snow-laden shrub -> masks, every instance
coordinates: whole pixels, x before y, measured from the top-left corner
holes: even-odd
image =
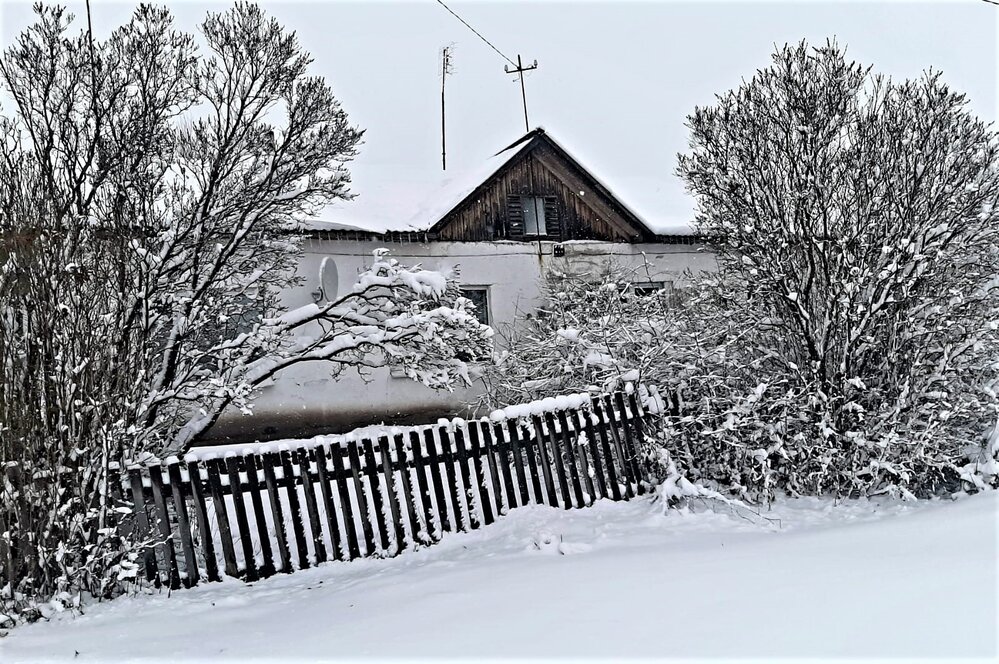
[[[613,388],[625,379],[660,385],[665,404],[661,416],[655,418],[657,439],[670,456],[665,464],[653,453],[648,460],[663,480],[676,471],[696,486],[756,501],[780,493],[862,495],[889,493],[904,497],[949,491],[977,483],[983,487],[997,478],[989,474],[996,450],[976,444],[995,415],[987,384],[992,360],[984,353],[963,354],[945,383],[935,369],[921,373],[931,349],[909,346],[902,365],[878,364],[888,375],[869,374],[845,384],[838,394],[816,382],[794,362],[771,317],[760,317],[761,304],[736,274],[689,275],[681,296],[670,292],[634,293],[632,273],[610,267],[596,278],[559,271],[549,274],[542,287],[551,306],[515,326],[495,364],[486,375],[491,400],[513,402],[582,390]],[[947,397],[924,393],[929,387],[949,389]],[[968,454],[981,455],[970,465]]]
[[[657,383],[675,395],[670,415],[663,420],[665,443],[690,479],[758,498],[775,492],[921,495],[996,484],[996,438],[982,434],[996,422],[999,351],[999,142],[994,130],[968,112],[966,98],[949,90],[937,73],[897,84],[845,59],[836,44],[813,50],[803,43],[778,50],[773,65],[689,118],[691,152],[680,156],[678,172],[698,202],[697,225],[717,256],[719,272],[693,280],[681,299],[627,292],[631,275],[575,276],[553,272],[544,285],[550,308],[515,334],[491,381],[498,398],[607,385],[626,377]]]

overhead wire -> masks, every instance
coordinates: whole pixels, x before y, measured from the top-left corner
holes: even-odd
[[[517,64],[510,58],[503,53],[480,33],[459,15],[450,8],[441,0],[437,0],[437,2],[456,18],[498,54],[513,66],[517,68]]]

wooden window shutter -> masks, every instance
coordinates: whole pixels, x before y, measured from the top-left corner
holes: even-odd
[[[523,238],[525,233],[524,216],[522,197],[518,195],[509,195],[507,198],[507,237],[511,239],[519,239]]]
[[[559,217],[558,204],[558,199],[554,196],[544,196],[544,215],[547,235],[556,238],[562,238],[562,228]]]

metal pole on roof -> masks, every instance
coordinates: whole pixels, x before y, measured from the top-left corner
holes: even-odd
[[[504,68],[506,73],[510,74],[514,73],[519,74],[522,93],[522,97],[524,113],[525,127],[525,132],[530,132],[530,127],[528,119],[526,96],[526,91],[524,79],[524,73],[539,67],[536,59],[530,67],[523,67],[521,57],[518,53],[517,60],[517,67],[512,69],[506,66]]]
[[[442,113],[441,122],[442,154],[442,170],[446,170],[446,136],[445,113],[445,84],[446,78],[453,70],[452,54],[454,45],[452,44],[442,48],[442,71],[441,76],[442,80],[441,93],[441,109]]]

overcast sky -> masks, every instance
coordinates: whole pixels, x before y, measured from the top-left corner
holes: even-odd
[[[834,36],[854,58],[896,78],[912,77],[933,66],[953,87],[966,93],[978,115],[993,121],[996,103],[996,30],[999,8],[976,0],[929,2],[462,2],[445,2],[511,59],[538,60],[539,68],[526,77],[530,123],[542,126],[660,229],[692,217],[693,204],[674,174],[677,152],[687,148],[685,118],[696,105],[703,105],[768,63],[773,46],[805,39],[816,44]],[[440,48],[455,42],[455,72],[447,78],[448,176],[474,168],[525,131],[517,77],[503,73],[507,62],[434,0],[414,0],[407,2],[264,2],[264,6],[297,34],[315,59],[314,71],[327,77],[353,122],[367,131],[361,154],[353,166],[356,209],[335,220],[350,222],[366,215],[407,219],[415,198],[428,195],[430,181],[440,181]],[[30,3],[0,0],[4,45],[31,20]],[[92,1],[95,30],[108,30],[126,20],[134,4]],[[193,30],[206,12],[227,6],[220,3],[171,3],[180,26]],[[83,3],[67,3],[82,18]]]

